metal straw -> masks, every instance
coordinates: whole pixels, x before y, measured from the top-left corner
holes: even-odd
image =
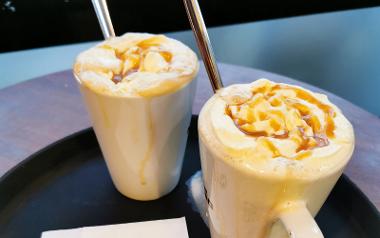
[[[215,59],[210,41],[208,35],[206,27],[197,0],[183,0],[189,20],[199,48],[201,54],[206,68],[207,73],[211,82],[214,92],[219,89],[223,87],[223,86],[217,65]]]
[[[104,38],[107,39],[111,37],[114,37],[115,35],[114,29],[111,21],[109,12],[106,0],[92,0],[93,5],[103,34]]]

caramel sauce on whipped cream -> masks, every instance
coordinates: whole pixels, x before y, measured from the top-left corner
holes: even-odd
[[[329,138],[334,138],[334,134],[335,124],[333,120],[335,116],[335,112],[333,108],[317,99],[309,92],[294,86],[270,83],[268,82],[261,86],[251,88],[252,96],[243,102],[236,104],[228,104],[226,107],[226,113],[233,121],[237,128],[247,135],[255,137],[270,137],[278,139],[290,139],[299,144],[295,152],[305,151],[301,156],[292,157],[294,159],[302,159],[311,154],[307,151],[319,147],[323,147],[329,145]],[[285,156],[280,153],[276,147],[270,141],[266,140],[264,145],[273,152],[273,157]],[[323,114],[323,118],[320,118],[312,112],[319,109]],[[322,123],[321,119],[325,120]]]
[[[235,84],[219,90],[203,107],[199,118],[199,137],[215,154],[240,169],[254,170],[269,175],[276,171],[278,175],[287,173],[291,171],[301,176],[317,176],[327,170],[349,159],[354,147],[354,134],[352,125],[344,116],[338,107],[331,103],[325,95],[313,92],[297,86],[272,82],[266,79],[259,79],[249,84]]]
[[[179,89],[193,79],[199,69],[197,57],[192,50],[177,40],[171,39],[163,35],[156,35],[144,33],[127,33],[119,37],[113,37],[80,54],[77,58],[74,65],[74,73],[78,80],[90,89],[100,93],[112,96],[145,97],[151,97],[173,92]]]

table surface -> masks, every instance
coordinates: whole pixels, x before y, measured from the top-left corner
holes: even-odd
[[[63,71],[30,80],[1,90],[0,92],[0,176],[5,174],[8,170],[27,157],[48,145],[66,136],[90,126],[89,120],[83,104],[76,83],[73,78],[71,71]],[[368,197],[380,211],[380,119],[347,101],[330,93],[310,85],[296,81],[286,77],[250,68],[226,64],[219,64],[225,86],[235,83],[247,83],[259,78],[266,78],[279,82],[296,84],[318,92],[327,94],[332,102],[339,106],[355,128],[356,146],[353,157],[344,172]],[[201,67],[193,109],[193,114],[198,114],[205,101],[212,95],[212,91],[207,76],[203,67]]]
[[[328,90],[346,99],[375,114],[380,116],[380,103],[372,103],[380,100],[380,95],[377,91],[380,87],[380,68],[378,64],[380,60],[380,7],[333,12],[272,20],[229,25],[218,27],[209,27],[208,31],[216,59],[222,62],[262,69],[291,77]],[[71,68],[75,57],[81,52],[93,46],[95,42],[17,51],[6,53],[0,53],[0,88],[33,78]],[[193,32],[187,31],[164,33],[169,37],[182,41],[196,52],[198,52]]]
[[[380,87],[380,68],[378,64],[380,60],[380,27],[378,27],[380,20],[380,7],[369,8],[310,15],[272,20],[229,25],[218,27],[209,27],[208,31],[217,61],[263,69],[267,71],[274,72],[312,84],[328,90],[358,105],[375,114],[380,116],[380,103],[372,103],[380,100],[380,95],[377,91]],[[85,43],[26,50],[6,53],[0,53],[0,88],[33,78],[71,68],[75,57],[84,50],[96,43]],[[164,33],[170,37],[181,41],[198,53],[198,51],[192,31],[187,31]]]

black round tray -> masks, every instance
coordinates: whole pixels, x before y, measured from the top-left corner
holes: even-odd
[[[197,131],[197,117],[193,116],[191,125],[189,129],[189,136],[181,178],[178,186],[169,195],[154,201],[144,202],[128,199],[122,195],[114,188],[92,129],[81,131],[51,145],[27,159],[3,176],[0,181],[0,238],[7,238],[28,237],[33,238],[40,237],[41,232],[46,230],[72,228],[86,226],[112,224],[160,219],[173,218],[185,216],[190,237],[210,237],[209,232],[198,213],[194,211],[188,201],[188,189],[185,183],[200,167]],[[327,238],[354,238],[380,237],[380,214],[359,189],[346,177],[342,176],[316,218],[321,229]]]

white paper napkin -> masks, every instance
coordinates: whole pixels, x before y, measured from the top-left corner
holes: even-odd
[[[141,222],[112,225],[85,227],[81,228],[60,230],[48,231],[43,232],[41,238],[153,238],[151,237],[160,238],[188,238],[187,226],[186,225],[185,217],[172,219],[160,220]]]

